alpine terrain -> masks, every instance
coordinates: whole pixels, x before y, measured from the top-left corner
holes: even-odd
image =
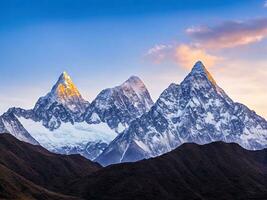
[[[94,123],[98,120],[107,123],[111,128],[116,130],[117,132],[121,132],[125,127],[129,126],[130,122],[149,110],[153,104],[152,100],[149,93],[144,84],[138,77],[132,75],[129,79],[119,86],[113,88],[109,88],[102,91],[100,93],[88,108],[88,109],[85,115],[85,120],[89,123]]]
[[[149,110],[153,103],[149,93],[142,81],[136,76],[131,77],[121,85],[114,88],[107,89],[102,91],[91,104],[84,99],[67,73],[63,72],[56,83],[48,94],[43,97],[39,98],[33,109],[27,110],[20,108],[11,108],[0,117],[0,133],[8,132],[23,141],[33,144],[39,144],[53,152],[64,154],[74,154],[78,153],[92,160],[96,158],[118,134],[124,130],[129,124],[133,120]]]
[[[154,157],[170,151],[180,145],[187,142],[193,142],[199,144],[209,143],[215,141],[234,142],[239,144],[243,147],[252,150],[267,148],[267,122],[261,117],[244,105],[233,101],[227,95],[216,83],[211,75],[200,61],[194,65],[191,71],[181,83],[180,85],[172,83],[160,96],[156,103],[152,107],[150,111],[133,121],[127,129],[121,134],[116,137],[96,160],[103,165],[107,165],[116,163],[140,160],[144,158]]]

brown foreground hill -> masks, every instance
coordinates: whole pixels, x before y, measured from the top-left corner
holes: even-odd
[[[51,153],[41,147],[28,144],[20,141],[8,134],[2,134],[0,137],[0,198],[5,199],[73,199],[93,199],[100,200],[104,199],[111,200],[150,200],[208,199],[223,199],[228,200],[235,199],[267,199],[267,150],[253,151],[249,151],[244,149],[238,145],[233,143],[216,142],[204,145],[190,144],[185,144],[170,152],[158,157],[133,163],[126,163],[113,165],[103,168],[96,163],[89,161],[78,155],[66,156]]]

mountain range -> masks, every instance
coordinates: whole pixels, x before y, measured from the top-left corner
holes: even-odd
[[[122,133],[116,137],[96,160],[103,165],[107,165],[115,163],[134,161],[157,156],[170,151],[183,143],[192,142],[199,144],[205,144],[215,141],[234,142],[239,144],[245,148],[253,150],[267,148],[267,124],[266,120],[259,116],[253,111],[249,109],[244,105],[233,102],[218,85],[201,62],[197,62],[192,69],[192,70],[181,83],[180,85],[172,83],[167,89],[163,91],[159,98],[149,111],[133,121],[129,127]]]
[[[115,163],[137,161],[145,158],[156,157],[172,150],[184,143],[192,142],[199,144],[204,144],[216,141],[234,142],[249,150],[259,150],[267,147],[267,121],[242,104],[233,101],[218,85],[202,63],[198,61],[193,67],[191,71],[180,84],[173,83],[163,91],[158,100],[154,103],[144,83],[137,77],[133,76],[120,85],[112,88],[105,89],[90,103],[84,99],[67,73],[63,72],[56,83],[48,94],[38,100],[33,109],[26,110],[22,108],[11,108],[0,117],[0,133],[8,132],[23,141],[36,145],[41,145],[50,151],[62,154],[74,154],[78,153],[89,159],[94,160],[105,166]]]
[[[103,90],[95,99],[91,104],[84,99],[67,73],[63,72],[56,83],[52,88],[50,92],[43,97],[39,98],[33,109],[26,110],[22,108],[11,108],[0,117],[0,132],[9,132],[20,140],[34,144],[39,144],[53,152],[64,154],[73,154],[78,153],[92,160],[96,158],[119,133],[129,126],[130,122],[144,113],[149,110],[153,103],[149,93],[142,81],[138,77],[132,76],[119,86]]]
[[[43,148],[38,145],[34,145],[20,141],[11,135],[5,133],[0,135],[0,198],[5,199],[60,200],[64,199],[83,200],[87,199],[108,200],[120,200],[124,199],[133,200],[141,200],[150,199],[159,200],[163,199],[170,200],[178,199],[182,200],[191,199],[200,199],[211,200],[215,199],[224,200],[261,199],[266,199],[267,193],[267,150],[249,151],[234,143],[215,142],[210,144],[200,145],[190,143],[184,144],[170,152],[158,157],[140,161],[133,163],[124,163],[103,167],[98,164],[88,160],[79,155],[61,155],[52,153]]]

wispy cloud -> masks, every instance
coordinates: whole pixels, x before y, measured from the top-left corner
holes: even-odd
[[[202,26],[187,28],[186,32],[192,39],[194,43],[202,48],[216,49],[227,48],[231,48],[243,45],[246,45],[260,41],[267,37],[267,18],[262,18],[260,19],[254,19],[243,21],[227,21],[215,26]]]
[[[160,63],[168,57],[172,57],[173,45],[167,44],[169,45],[163,44],[158,44],[148,50],[145,56],[150,59],[154,62],[156,63]]]
[[[267,1],[265,1],[263,5],[264,8],[267,8]]]

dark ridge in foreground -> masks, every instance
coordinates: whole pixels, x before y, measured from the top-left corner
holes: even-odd
[[[133,163],[126,163],[113,165],[103,168],[98,164],[85,159],[79,155],[65,156],[52,153],[39,146],[35,146],[18,140],[9,134],[0,134],[0,199],[43,200],[68,200],[72,199],[115,200],[199,200],[242,200],[246,199],[261,200],[265,200],[267,196],[267,149],[256,151],[249,151],[244,149],[238,145],[233,143],[216,142],[204,145],[199,145],[190,143],[185,144],[170,152],[158,157]]]
[[[33,200],[33,199],[40,200],[77,200],[80,198],[77,198],[69,196],[62,195],[54,192],[48,191],[48,190],[36,185],[17,174],[11,170],[0,164],[0,199],[6,199]]]
[[[112,165],[95,172],[72,183],[68,188],[68,193],[83,197],[84,199],[111,200],[146,200],[161,200],[200,199],[211,200],[215,199],[220,200],[266,199],[267,195],[267,150],[253,151],[246,150],[236,144],[232,143],[216,142],[204,145],[200,145],[189,143],[181,146],[173,151],[156,158],[141,161],[134,163],[128,163]]]
[[[28,180],[27,184],[30,188],[34,184],[38,185],[52,191],[61,192],[65,186],[68,182],[85,176],[91,173],[100,169],[101,167],[98,163],[92,162],[79,155],[71,155],[69,156],[52,153],[48,151],[40,146],[34,145],[20,141],[11,135],[9,134],[0,134],[0,162],[1,166],[6,168],[10,171],[11,177],[15,174],[15,177],[20,176]],[[12,189],[9,191],[17,190],[17,184],[21,178],[13,178],[10,179],[12,184],[6,185],[1,184],[0,190],[0,194],[6,194],[5,187]],[[2,177],[5,175],[0,169]],[[33,182],[29,186],[28,182]]]

